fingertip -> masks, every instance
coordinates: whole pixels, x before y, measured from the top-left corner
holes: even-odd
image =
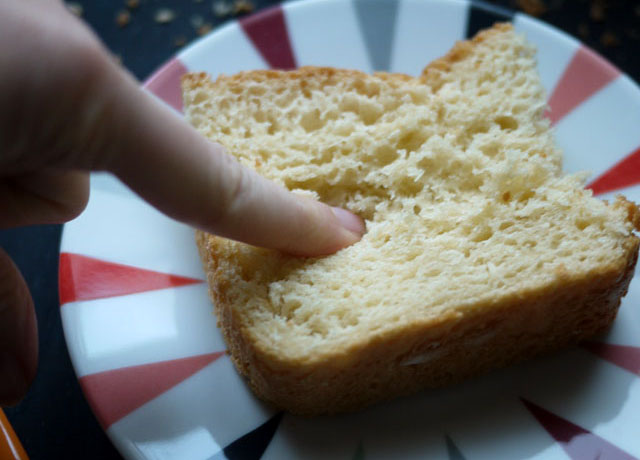
[[[327,256],[335,253],[360,241],[362,237],[366,232],[366,225],[362,218],[355,214],[343,208],[337,207],[332,207],[319,202],[313,202],[323,211],[315,214],[317,219],[323,219],[320,223],[316,222],[316,228],[323,230],[314,232],[316,238],[306,239],[303,251],[296,251],[299,255],[311,256]]]

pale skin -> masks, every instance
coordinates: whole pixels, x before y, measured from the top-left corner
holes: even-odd
[[[350,212],[298,197],[240,165],[225,152],[223,147],[208,141],[151,96],[141,90],[138,82],[115,62],[92,32],[57,0],[0,0],[0,228],[69,221],[81,213],[89,198],[89,170],[111,172],[152,205],[173,218],[218,235],[300,256],[316,256],[330,254],[359,240],[365,230],[362,220]],[[14,405],[23,397],[35,375],[37,366],[37,335],[34,308],[27,286],[9,256],[0,248],[0,405]]]

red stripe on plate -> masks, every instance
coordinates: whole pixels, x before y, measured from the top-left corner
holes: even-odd
[[[545,429],[562,447],[570,458],[575,460],[592,459],[602,459],[633,460],[635,458],[611,443],[581,427],[558,416],[526,400],[521,398],[523,403],[531,413]]]
[[[553,125],[556,123],[599,90],[620,75],[620,71],[593,51],[581,45],[576,51],[556,86],[549,100],[550,112],[547,114]]]
[[[204,282],[201,280],[144,269],[105,261],[77,254],[62,252],[60,256],[59,269],[59,288],[60,304],[82,300],[89,300],[119,296],[130,294],[194,284]]]
[[[133,411],[177,385],[226,353],[224,351],[178,359],[116,369],[88,375],[79,379],[80,384],[91,405],[96,416],[104,429],[108,427]]]
[[[628,371],[637,375],[640,375],[640,347],[608,344],[599,342],[588,342],[582,345],[583,347],[600,357]]]
[[[293,69],[297,67],[286,23],[284,12],[280,5],[266,10],[258,14],[239,20],[240,25],[255,47],[270,66],[271,68],[287,70],[288,69]]]
[[[639,147],[593,181],[588,186],[593,192],[596,195],[617,190],[640,183],[640,147]]]
[[[181,78],[188,70],[179,59],[175,58],[169,61],[159,69],[150,77],[144,82],[144,87],[175,109],[182,113],[183,106],[181,84]]]

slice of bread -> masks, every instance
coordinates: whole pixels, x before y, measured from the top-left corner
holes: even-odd
[[[604,331],[612,322],[633,275],[639,241],[633,232],[640,220],[636,206],[621,198],[611,204],[595,199],[583,186],[585,175],[561,175],[561,157],[544,114],[547,102],[536,71],[534,50],[506,24],[499,24],[466,42],[458,43],[449,54],[428,66],[420,77],[308,67],[293,71],[252,71],[211,81],[205,74],[189,74],[183,79],[186,116],[200,132],[227,147],[241,162],[293,190],[351,210],[366,219],[367,231],[361,241],[328,257],[300,259],[197,232],[197,240],[219,321],[233,361],[258,396],[293,413],[316,414],[345,411],[427,387],[435,387],[583,340]]]

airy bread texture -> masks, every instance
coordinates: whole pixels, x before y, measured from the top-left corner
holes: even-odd
[[[585,175],[561,175],[561,157],[544,114],[546,101],[536,70],[534,50],[506,24],[499,24],[466,42],[458,43],[449,54],[428,66],[420,77],[308,67],[293,71],[252,71],[211,81],[205,74],[189,74],[183,79],[186,117],[201,133],[222,144],[243,163],[292,190],[350,210],[366,219],[367,231],[361,241],[328,257],[300,259],[197,232],[197,240],[218,318],[233,361],[260,397],[293,413],[316,414],[352,410],[383,399],[444,384],[591,337],[610,326],[633,274],[639,241],[632,232],[640,220],[637,207],[621,198],[611,205],[593,198],[583,187]]]

